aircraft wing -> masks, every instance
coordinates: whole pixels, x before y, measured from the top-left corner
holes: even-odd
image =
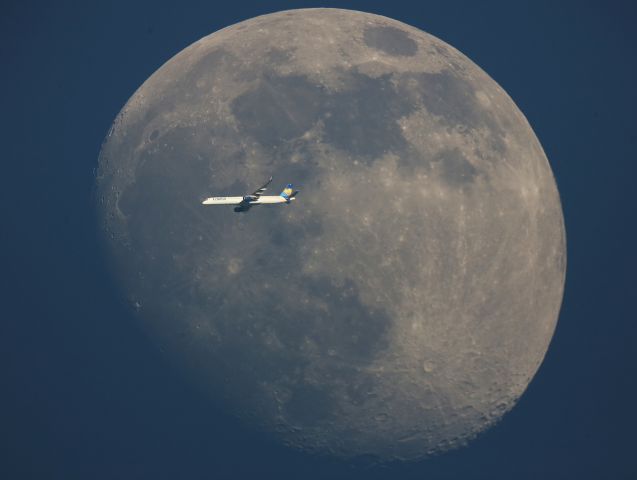
[[[246,210],[250,208],[251,202],[258,200],[261,195],[265,192],[268,186],[273,181],[271,176],[270,179],[262,186],[251,194],[241,197],[236,196],[232,197],[211,197],[203,200],[202,204],[207,205],[236,205],[243,210]]]
[[[261,187],[254,192],[251,196],[258,198],[267,190],[267,188],[272,181],[272,175],[267,182]]]

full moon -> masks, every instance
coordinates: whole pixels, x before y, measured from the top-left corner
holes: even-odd
[[[245,423],[297,449],[339,457],[372,456],[381,460],[416,460],[463,445],[490,426],[514,406],[541,364],[556,326],[565,278],[565,235],[559,195],[547,158],[525,117],[501,87],[469,59],[444,42],[414,27],[377,15],[338,9],[304,9],[265,15],[233,25],[197,41],[164,64],[134,94],[117,117],[102,146],[97,177],[99,223],[114,276],[150,338],[197,384]],[[272,175],[274,180],[267,194],[276,195],[288,181],[301,191],[295,202],[234,213],[232,207],[201,205],[206,196],[250,194]]]

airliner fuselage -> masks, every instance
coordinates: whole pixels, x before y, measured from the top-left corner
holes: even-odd
[[[202,205],[235,205],[234,212],[244,212],[248,210],[253,206],[258,205],[271,204],[289,204],[297,195],[298,191],[293,190],[293,184],[288,184],[278,196],[263,196],[262,194],[267,188],[272,180],[271,176],[268,182],[251,194],[243,196],[220,196],[210,197],[202,201]]]

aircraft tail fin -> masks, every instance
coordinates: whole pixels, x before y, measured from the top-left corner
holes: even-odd
[[[288,202],[294,199],[297,194],[298,194],[298,190],[293,190],[293,186],[290,182],[279,195],[282,197]]]

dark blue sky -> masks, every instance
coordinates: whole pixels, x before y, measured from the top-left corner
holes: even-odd
[[[637,478],[636,440],[637,406],[636,315],[634,310],[637,234],[634,183],[636,172],[636,14],[630,2],[449,2],[298,2],[167,2],[159,0],[133,2],[4,2],[0,16],[2,173],[0,190],[2,265],[0,277],[3,311],[0,327],[0,479],[274,478],[611,479]],[[308,6],[333,6],[379,13],[421,28],[458,48],[494,78],[507,91],[527,117],[549,157],[562,198],[568,239],[568,270],[564,301],[557,330],[543,365],[519,403],[503,421],[466,448],[418,464],[363,470],[293,452],[269,443],[217,412],[209,401],[168,366],[136,326],[108,280],[96,239],[92,193],[94,172],[101,143],[116,114],[138,86],[165,61],[196,40],[223,27],[260,14]]]

